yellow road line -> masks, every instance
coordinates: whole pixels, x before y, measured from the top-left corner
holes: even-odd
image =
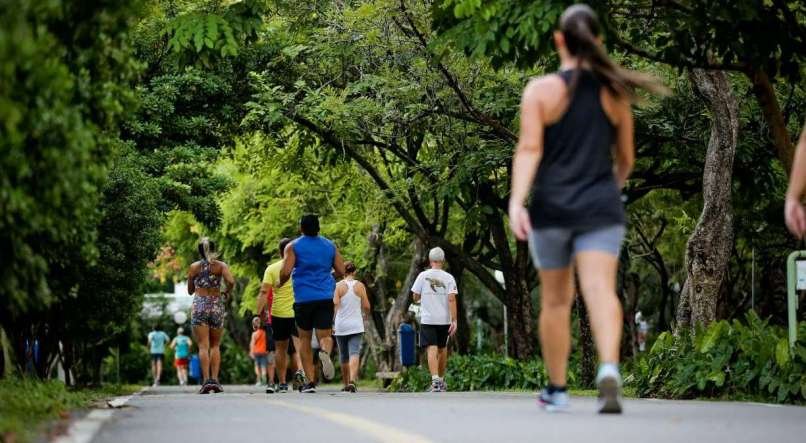
[[[417,434],[398,429],[386,424],[377,423],[364,418],[353,415],[288,402],[269,400],[269,403],[278,406],[296,410],[307,414],[314,415],[340,425],[360,432],[373,438],[382,443],[434,443],[429,439]]]

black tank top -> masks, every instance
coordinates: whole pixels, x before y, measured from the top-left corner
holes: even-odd
[[[574,93],[568,108],[559,121],[545,128],[544,139],[544,151],[533,186],[529,209],[532,225],[536,228],[561,227],[580,229],[592,229],[625,223],[624,208],[613,171],[612,148],[615,141],[616,131],[603,109],[600,96],[601,85],[592,72],[585,70],[559,72],[566,85],[570,85],[576,72],[578,76]]]

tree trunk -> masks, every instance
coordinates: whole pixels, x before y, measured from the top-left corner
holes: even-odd
[[[455,262],[451,262],[450,271],[456,281],[458,291],[457,302],[457,330],[453,340],[454,348],[459,354],[468,354],[470,346],[470,324],[468,323],[467,310],[465,302],[463,279],[464,270],[463,266],[452,264]]]
[[[787,128],[786,122],[777,99],[774,88],[770,81],[769,77],[763,68],[750,68],[747,74],[753,85],[753,91],[766,122],[767,122],[774,147],[778,158],[784,166],[784,170],[789,174],[792,167],[794,152],[794,146],[791,141]]]
[[[726,74],[721,71],[707,71],[696,69],[690,73],[691,81],[703,97],[710,112],[712,121],[705,162],[703,178],[703,209],[694,231],[687,243],[686,257],[687,277],[681,304],[688,303],[690,318],[683,318],[681,324],[688,323],[692,326],[707,325],[716,319],[717,301],[726,276],[733,242],[733,214],[731,202],[731,183],[732,169],[738,134],[738,107]],[[687,306],[682,306],[681,317],[686,317],[684,310]]]

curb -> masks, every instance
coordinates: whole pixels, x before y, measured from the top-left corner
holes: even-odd
[[[86,416],[81,419],[71,423],[65,434],[58,437],[53,440],[54,443],[90,443],[106,421],[112,418],[115,410],[124,407],[132,397],[141,395],[148,387],[144,387],[131,395],[117,397],[107,400],[107,409],[92,409]]]

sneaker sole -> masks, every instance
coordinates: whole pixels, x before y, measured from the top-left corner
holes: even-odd
[[[335,369],[330,357],[326,352],[320,351],[319,354],[319,358],[321,362],[322,368],[323,377],[327,380],[332,380],[335,375]]]
[[[622,408],[620,400],[620,387],[618,381],[612,377],[603,378],[598,384],[599,394],[599,414],[618,414],[622,413]]]

